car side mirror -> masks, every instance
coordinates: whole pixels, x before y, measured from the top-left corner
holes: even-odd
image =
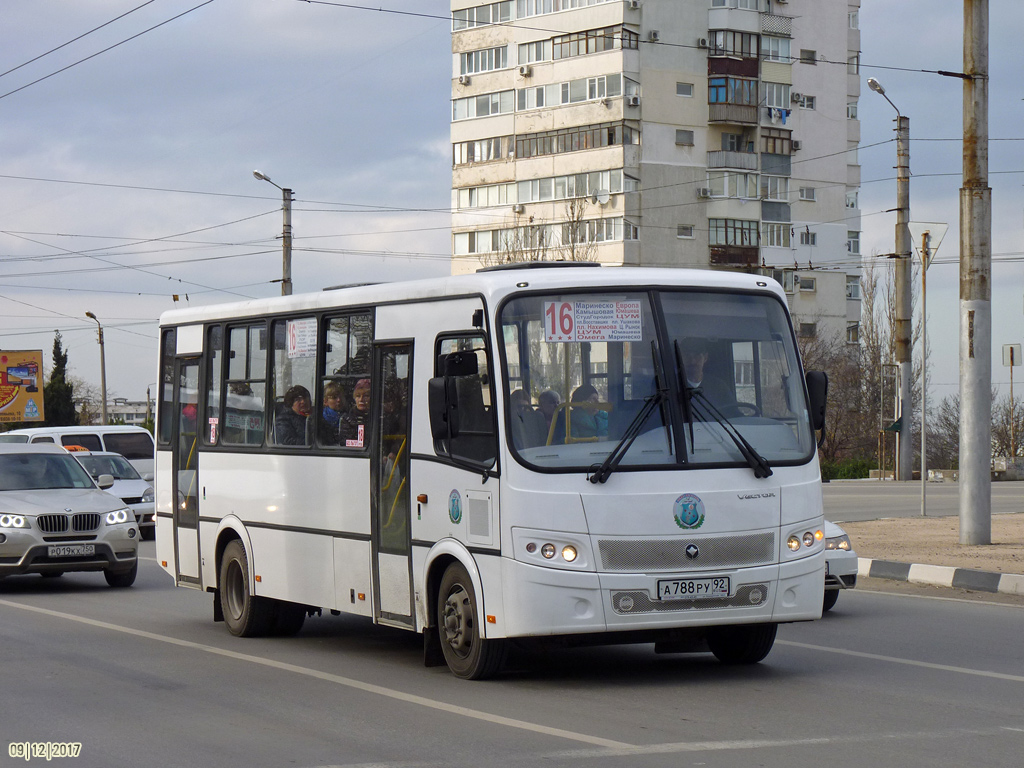
[[[458,404],[458,395],[455,380],[448,377],[435,377],[428,380],[428,408],[432,438],[436,440],[445,440],[459,436]]]
[[[109,474],[100,474],[96,481],[99,488],[105,490],[113,486],[115,481],[113,476]]]
[[[154,473],[148,472],[141,475],[142,479],[147,482],[152,482],[154,479]]]
[[[826,373],[822,371],[809,371],[804,374],[809,398],[811,423],[815,431],[823,430],[825,426],[826,406],[828,386],[828,378]]]

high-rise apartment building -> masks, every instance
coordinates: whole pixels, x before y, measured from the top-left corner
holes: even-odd
[[[859,95],[859,0],[506,0],[486,3],[452,0],[453,273],[471,271],[482,265],[535,258],[598,260],[604,264],[762,270],[784,283],[802,334],[843,333],[856,342],[859,314],[860,230],[857,102]]]

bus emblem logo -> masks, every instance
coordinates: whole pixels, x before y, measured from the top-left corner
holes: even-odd
[[[452,490],[449,497],[448,509],[451,522],[455,524],[460,523],[462,516],[461,496],[457,490]]]
[[[676,499],[674,506],[674,518],[678,527],[685,529],[696,529],[703,525],[705,518],[704,505],[700,498],[693,494],[684,494]]]

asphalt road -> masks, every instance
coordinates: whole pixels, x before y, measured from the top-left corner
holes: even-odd
[[[503,677],[478,684],[457,680],[443,668],[423,668],[417,637],[348,617],[312,618],[296,638],[240,640],[213,622],[210,596],[174,587],[154,561],[146,560],[133,589],[110,590],[99,575],[69,574],[57,581],[24,576],[0,581],[0,674],[0,766],[27,764],[3,753],[10,743],[81,742],[81,756],[50,761],[78,768],[137,766],[343,766],[412,768],[501,766],[627,766],[641,768],[696,766],[902,766],[1017,766],[1024,751],[1024,656],[1019,651],[1024,607],[856,591],[845,593],[834,611],[821,621],[782,627],[773,653],[756,667],[728,668],[706,655],[655,655],[651,646],[628,646],[517,655]],[[145,542],[142,553],[153,558],[153,543]]]
[[[908,517],[921,515],[921,481],[904,482],[869,480],[835,481],[823,484],[825,514],[828,519],[847,521],[860,521],[891,517]],[[949,482],[928,482],[925,492],[925,509],[929,516],[959,516],[959,483]],[[993,514],[1024,512],[1024,481],[1006,482],[991,483],[991,510]]]

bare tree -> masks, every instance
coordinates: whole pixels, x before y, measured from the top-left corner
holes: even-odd
[[[532,215],[524,224],[521,220],[521,216],[517,213],[514,226],[503,230],[499,234],[499,246],[497,251],[485,253],[481,257],[482,263],[487,266],[547,260],[550,247],[550,230],[547,225],[535,224]]]
[[[596,242],[592,230],[598,223],[585,221],[589,197],[572,197],[567,200],[564,209],[565,221],[562,227],[562,238],[560,254],[564,260],[573,262],[592,261],[596,258]]]

